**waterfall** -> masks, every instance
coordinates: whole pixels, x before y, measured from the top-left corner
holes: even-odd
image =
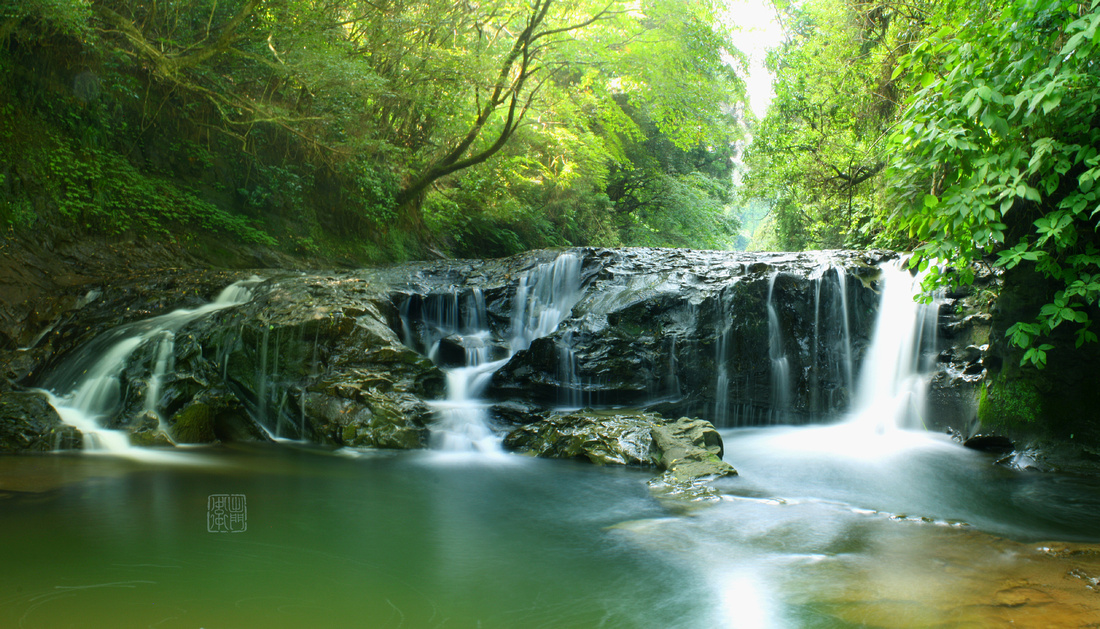
[[[852,422],[878,432],[896,428],[920,428],[923,424],[923,405],[929,374],[934,366],[936,354],[936,336],[939,301],[934,299],[931,303],[917,303],[914,298],[919,292],[919,279],[912,276],[900,261],[882,266],[882,294],[871,345],[863,362],[856,389],[856,397],[852,412]]]
[[[562,320],[566,318],[582,295],[581,284],[581,259],[572,252],[564,252],[551,263],[539,265],[520,278],[513,304],[513,311],[510,327],[511,336],[510,345],[513,352],[527,349],[533,340],[547,336],[555,331]]]
[[[851,313],[848,304],[847,276],[844,267],[827,261],[813,277],[814,303],[812,337],[808,375],[809,397],[807,409],[812,417],[819,418],[827,416],[830,412],[849,407],[851,400],[850,394],[854,384],[854,362],[852,348]]]
[[[571,409],[580,409],[584,403],[583,388],[578,373],[577,359],[573,344],[573,330],[568,330],[562,336],[559,352],[559,381],[561,385],[558,398],[559,407]]]
[[[715,353],[716,370],[714,424],[718,426],[726,426],[729,422],[729,380],[727,363],[729,359],[728,349],[732,325],[726,325],[717,338]]]
[[[514,296],[507,343],[495,343],[489,320],[484,294],[477,287],[461,294],[455,292],[431,294],[425,297],[411,297],[401,305],[402,331],[406,345],[422,352],[443,369],[446,376],[446,398],[433,404],[438,415],[432,430],[431,447],[442,451],[496,453],[501,452],[500,439],[492,429],[487,404],[481,397],[495,373],[517,352],[528,349],[533,341],[555,332],[582,295],[581,278],[582,260],[574,253],[564,252],[551,263],[540,264],[519,278]],[[565,346],[559,352],[566,403],[581,402],[581,390],[572,349],[567,338]],[[464,351],[462,364],[452,361],[443,348],[444,342],[460,344]]]
[[[64,422],[77,428],[84,434],[84,448],[89,451],[126,452],[131,448],[126,431],[106,429],[102,424],[117,413],[125,395],[121,374],[130,363],[131,356],[141,348],[148,347],[154,351],[154,361],[144,402],[145,409],[155,414],[161,379],[172,369],[175,332],[187,324],[213,312],[247,302],[252,297],[248,286],[262,280],[254,278],[234,283],[222,291],[214,301],[195,309],[184,309],[117,327],[96,338],[80,349],[75,358],[47,378],[44,387],[54,408]]]
[[[843,267],[834,267],[836,271],[840,298],[840,316],[843,326],[843,338],[842,349],[844,356],[843,365],[846,387],[850,391],[853,385],[854,364],[853,360],[847,288],[846,275]]]
[[[789,408],[790,400],[790,368],[789,361],[783,349],[783,341],[778,316],[773,297],[776,278],[778,273],[771,275],[769,281],[767,302],[767,310],[769,341],[769,358],[771,365],[771,405],[772,423],[778,423],[783,420]]]

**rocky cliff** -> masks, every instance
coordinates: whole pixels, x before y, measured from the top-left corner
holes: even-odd
[[[302,274],[270,271],[249,284],[251,299],[186,323],[171,333],[171,360],[157,362],[168,335],[139,345],[116,375],[118,392],[102,424],[130,431],[138,443],[193,442],[284,437],[340,445],[406,448],[425,446],[433,418],[432,402],[444,397],[446,372],[479,351],[498,362],[485,393],[494,427],[502,432],[574,407],[616,407],[706,420],[718,426],[827,421],[847,409],[872,331],[878,304],[879,265],[893,253],[836,251],[792,254],[764,254],[660,249],[538,251],[506,259],[440,261],[358,271]],[[178,272],[104,284],[78,297],[30,337],[30,347],[3,355],[13,391],[46,386],[62,396],[75,386],[95,353],[107,351],[101,333],[118,324],[210,301],[220,287],[244,274]],[[969,421],[981,356],[965,347],[945,351],[942,405],[956,410],[952,421]],[[977,348],[980,318],[964,322],[946,316],[940,327]],[[544,330],[546,310],[560,307],[559,323]],[[556,269],[566,257],[574,262],[568,269]]]

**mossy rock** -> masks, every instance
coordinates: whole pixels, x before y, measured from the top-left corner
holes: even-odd
[[[212,443],[217,440],[214,425],[215,416],[212,407],[203,402],[192,402],[175,415],[171,420],[172,430],[176,441],[180,443]]]
[[[425,447],[429,434],[426,423],[430,416],[430,409],[420,400],[414,396],[398,393],[356,389],[356,395],[352,398],[320,392],[312,392],[307,396],[306,415],[316,434],[326,441],[335,445],[355,447],[369,447],[393,449],[415,449]]]
[[[165,434],[161,428],[159,417],[153,413],[148,412],[140,414],[131,426],[129,438],[132,445],[142,447],[169,446],[174,445],[169,435]]]
[[[12,391],[0,393],[0,452],[9,453],[32,452],[46,452],[54,450],[79,449],[83,448],[83,435],[79,430],[64,423],[43,394],[35,392]]]
[[[582,458],[597,464],[610,464],[652,466],[667,471],[677,480],[687,482],[738,474],[732,466],[721,459],[723,447],[720,435],[708,421],[683,417],[672,421],[655,413],[603,413],[583,411],[574,413],[554,414],[541,421],[522,426],[511,432],[503,441],[506,448],[549,458]]]
[[[651,430],[653,425],[662,419],[659,415],[646,413],[630,414],[605,414],[580,412],[552,415],[541,421],[523,426],[511,432],[504,440],[504,446],[509,449],[531,453],[544,458],[581,458],[600,465],[607,464],[657,466],[660,460],[660,453],[654,448]]]
[[[1011,430],[1030,429],[1038,429],[1041,419],[1044,415],[1044,406],[1042,396],[1032,383],[1019,379],[1011,379],[1001,376],[982,388],[979,401],[978,415],[983,427],[1001,428]]]

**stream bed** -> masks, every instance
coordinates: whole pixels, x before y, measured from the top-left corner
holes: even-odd
[[[727,459],[742,475],[716,482],[720,500],[691,507],[653,497],[647,485],[653,471],[501,455],[325,449],[293,444],[188,448],[153,462],[98,455],[0,456],[0,626],[7,627],[366,627],[884,627],[1093,626],[1100,621],[1100,545],[1100,480],[1066,475],[1011,471],[938,435],[897,431],[860,437],[846,424],[833,426],[756,428],[724,431]]]

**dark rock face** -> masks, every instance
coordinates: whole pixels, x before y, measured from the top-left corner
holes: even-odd
[[[962,442],[965,447],[976,450],[985,452],[1006,453],[1013,451],[1015,447],[1012,441],[1006,437],[998,435],[977,434],[966,439]]]
[[[441,373],[427,360],[402,344],[388,322],[398,319],[388,292],[376,290],[367,278],[355,274],[279,277],[252,286],[252,300],[208,314],[138,346],[118,375],[117,402],[105,427],[129,430],[138,444],[265,440],[273,436],[352,446],[419,447],[425,443],[431,412],[425,401],[438,398],[442,391]],[[90,361],[109,350],[118,335],[105,334],[51,362],[65,367],[43,379],[47,382],[60,382],[57,393],[66,393]],[[148,410],[158,350],[163,339],[171,340],[171,364],[154,391],[153,417]],[[98,304],[87,312],[90,321],[109,318],[110,304]],[[72,335],[65,325],[56,334]],[[77,375],[64,376],[66,369]],[[159,431],[161,422],[168,434]]]
[[[168,423],[175,426],[196,403],[215,407],[214,435],[221,440],[223,432],[259,438],[263,433],[338,445],[413,448],[425,445],[431,413],[425,401],[438,398],[442,391],[441,373],[430,362],[403,345],[387,322],[395,317],[388,294],[376,290],[368,278],[353,273],[327,276],[277,278],[257,287],[252,301],[196,323],[189,339],[196,349],[177,359],[176,387],[166,387],[165,407],[179,409]],[[194,382],[214,384],[216,405],[189,398]]]
[[[885,252],[832,252],[769,254],[653,249],[570,249],[575,296],[563,306],[561,323],[531,335],[538,312],[518,316],[528,292],[544,291],[531,273],[561,260],[559,251],[539,251],[501,260],[414,263],[363,271],[305,275],[279,274],[251,285],[253,299],[188,322],[171,334],[170,367],[155,379],[158,345],[149,341],[136,350],[119,376],[118,400],[107,427],[128,429],[138,444],[198,443],[287,437],[337,445],[400,448],[424,447],[434,415],[428,402],[444,397],[444,367],[461,365],[469,353],[481,353],[487,361],[509,360],[493,376],[487,395],[497,427],[560,422],[561,408],[628,407],[632,417],[695,417],[722,426],[828,420],[848,408],[861,362],[870,339],[878,303],[878,263],[893,255]],[[107,349],[109,322],[130,322],[150,315],[201,304],[236,276],[200,273],[197,294],[181,273],[153,284],[158,298],[125,299],[143,292],[141,277],[72,311],[35,345],[42,356],[20,383],[26,387],[59,380],[62,372],[82,373],[73,356]],[[641,424],[615,420],[602,429],[610,462],[656,464],[644,450],[662,436],[668,421],[647,419]],[[944,318],[944,330],[953,325],[955,343],[945,355],[946,373],[967,385],[983,365],[982,315],[976,311],[968,318]],[[698,452],[706,452],[716,444],[691,438]],[[939,388],[945,409],[953,404],[946,386]],[[615,440],[637,444],[637,452],[612,445]],[[571,452],[568,435],[562,432],[561,452]]]
[[[80,431],[63,423],[44,395],[34,392],[15,392],[0,393],[0,452],[7,453],[32,452],[42,452],[63,449],[79,449],[83,447],[83,438]]]
[[[546,406],[612,405],[642,407],[669,415],[686,415],[708,419],[718,426],[802,422],[829,417],[847,407],[860,357],[870,338],[878,298],[872,289],[882,255],[824,251],[813,254],[753,254],[683,250],[629,249],[588,251],[585,261],[588,276],[584,296],[555,333],[533,342],[529,350],[517,354],[494,378],[491,395],[499,399],[524,398]]]
[[[504,441],[506,448],[549,458],[582,458],[594,463],[649,466],[669,471],[676,480],[689,482],[698,479],[736,475],[736,470],[722,459],[722,438],[709,422],[687,418],[670,420],[653,413],[624,414],[617,413],[577,412],[573,413],[555,413],[538,422],[525,425],[511,432]]]
[[[950,429],[963,435],[964,440],[979,430],[977,415],[979,393],[986,380],[988,371],[999,367],[999,360],[991,351],[992,316],[990,312],[993,293],[999,286],[999,278],[985,269],[976,268],[977,276],[973,284],[946,295],[941,306],[939,330],[941,350],[938,359],[938,367],[929,384],[926,401],[926,427],[933,430]]]

